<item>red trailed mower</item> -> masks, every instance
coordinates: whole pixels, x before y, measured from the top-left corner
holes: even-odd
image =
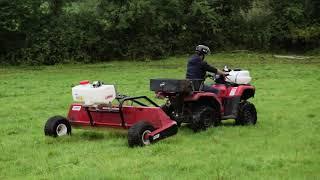
[[[86,81],[82,81],[79,86],[73,87],[73,93],[74,99],[82,101],[81,103],[71,103],[68,114],[66,118],[62,116],[54,116],[48,119],[44,128],[45,135],[54,137],[66,135],[71,135],[71,127],[103,127],[127,129],[128,131],[128,143],[130,147],[137,146],[143,146],[172,135],[176,134],[178,129],[176,122],[170,119],[170,117],[154,102],[146,96],[133,97],[121,96],[122,95],[115,96],[114,86],[110,85],[103,85],[98,83],[90,84]],[[97,95],[88,98],[88,94],[93,94],[94,91]],[[116,106],[111,104],[112,99],[113,100],[118,102]],[[94,99],[99,96],[100,90],[102,95],[100,99]],[[78,91],[80,88],[81,92]]]

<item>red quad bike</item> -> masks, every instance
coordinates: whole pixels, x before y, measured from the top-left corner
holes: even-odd
[[[176,134],[178,128],[176,122],[170,119],[162,109],[154,102],[146,96],[132,97],[122,96],[120,95],[116,96],[114,85],[105,85],[98,82],[91,84],[87,81],[82,81],[80,84],[72,89],[73,97],[75,102],[70,105],[68,115],[66,118],[62,116],[54,116],[48,119],[45,125],[44,130],[45,135],[56,137],[71,134],[71,127],[104,127],[126,129],[128,130],[128,143],[130,147],[147,145],[163,138]],[[111,102],[117,101],[117,105],[112,105]]]
[[[257,114],[255,106],[247,100],[255,95],[255,87],[249,84],[251,78],[248,71],[239,69],[232,70],[225,67],[224,70],[228,75],[224,77],[216,75],[216,76],[211,75],[207,76],[213,79],[216,83],[211,86],[218,90],[217,94],[203,91],[203,80],[188,80],[166,79],[150,79],[150,89],[156,92],[158,98],[164,98],[168,100],[165,105],[161,106],[170,118],[176,121],[179,127],[183,123],[188,123],[191,129],[193,129],[195,132],[205,130],[211,126],[215,126],[221,123],[221,120],[231,119],[235,119],[235,125],[255,125],[257,121]]]

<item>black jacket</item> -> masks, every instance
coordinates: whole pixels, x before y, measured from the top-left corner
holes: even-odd
[[[200,56],[198,55],[193,55],[188,62],[187,66],[187,70],[186,77],[188,79],[205,79],[206,72],[209,71],[207,72],[217,73],[217,69],[214,67],[208,64],[206,61],[202,60]]]

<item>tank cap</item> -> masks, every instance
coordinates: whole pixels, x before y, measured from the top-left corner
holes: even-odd
[[[85,85],[90,83],[90,81],[88,80],[82,80],[84,81],[80,81],[80,85]]]

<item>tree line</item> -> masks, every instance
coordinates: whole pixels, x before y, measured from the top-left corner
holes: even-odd
[[[207,44],[214,50],[250,49],[251,50],[304,52],[310,50],[320,48],[320,1],[316,0],[13,0],[0,0],[0,58],[2,64],[50,64],[74,62],[82,62],[86,63],[116,59],[160,58],[167,56],[192,52],[196,44]]]

